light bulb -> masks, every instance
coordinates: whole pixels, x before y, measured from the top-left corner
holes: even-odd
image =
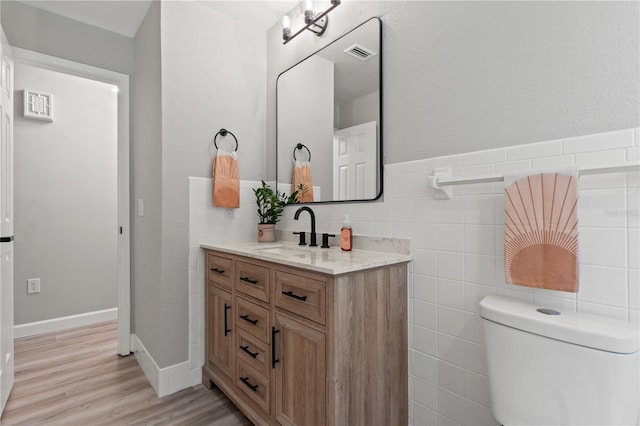
[[[290,19],[288,15],[284,15],[281,22],[282,30],[282,36],[284,41],[288,41],[291,36],[291,24]]]
[[[282,29],[290,29],[291,27],[291,23],[290,19],[288,15],[286,15],[282,17],[281,23]]]
[[[314,19],[314,15],[313,4],[312,0],[302,0],[304,1],[300,2],[300,7],[304,16],[304,20],[306,25],[309,25]]]
[[[305,0],[305,11],[309,10],[313,11],[312,0]]]

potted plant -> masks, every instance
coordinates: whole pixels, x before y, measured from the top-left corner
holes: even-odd
[[[275,191],[261,180],[262,186],[252,190],[256,196],[256,202],[258,207],[257,212],[259,217],[258,232],[258,242],[273,242],[275,239],[275,225],[279,220],[284,211],[284,207],[288,204],[296,203],[298,190],[289,195],[278,191]]]

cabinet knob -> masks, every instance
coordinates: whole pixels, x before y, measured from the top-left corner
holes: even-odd
[[[256,352],[254,353],[249,350],[249,346],[247,345],[245,346],[240,346],[241,351],[242,350],[253,358],[257,358],[258,352]]]
[[[227,313],[231,308],[231,306],[225,303],[224,306],[224,336],[227,336],[230,331],[231,333],[231,329],[228,328],[228,322]]]
[[[276,358],[276,334],[280,332],[280,330],[278,330],[274,327],[272,327],[271,344],[271,349],[272,369],[275,369],[275,366],[280,360]]]
[[[306,301],[307,297],[305,294],[305,296],[301,296],[297,295],[291,291],[282,291],[282,294],[289,297],[302,301]]]
[[[257,392],[257,388],[260,386],[258,384],[254,385],[251,385],[249,381],[248,377],[240,377],[240,380],[248,387],[252,390],[252,391]]]
[[[257,324],[259,320],[257,319],[250,319],[248,314],[246,315],[240,315],[240,318],[254,325],[256,325]]]

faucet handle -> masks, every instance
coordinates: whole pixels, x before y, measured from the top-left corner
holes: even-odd
[[[330,248],[329,243],[329,237],[335,237],[335,234],[322,233],[322,243],[321,248]]]
[[[306,243],[305,232],[293,232],[294,235],[299,235],[299,243],[298,245],[302,246],[306,245]]]

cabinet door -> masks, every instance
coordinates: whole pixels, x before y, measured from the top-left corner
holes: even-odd
[[[283,425],[308,425],[313,426],[325,424],[325,385],[326,381],[325,352],[325,335],[320,332],[288,318],[280,314],[276,314],[276,323],[272,333],[272,344],[275,345],[274,358],[276,373],[276,420]]]
[[[233,371],[232,366],[233,359],[235,355],[235,348],[232,341],[234,333],[233,326],[233,311],[231,294],[214,286],[209,283],[206,302],[207,304],[207,328],[206,332],[207,340],[207,362],[209,366],[213,365],[230,377]]]

